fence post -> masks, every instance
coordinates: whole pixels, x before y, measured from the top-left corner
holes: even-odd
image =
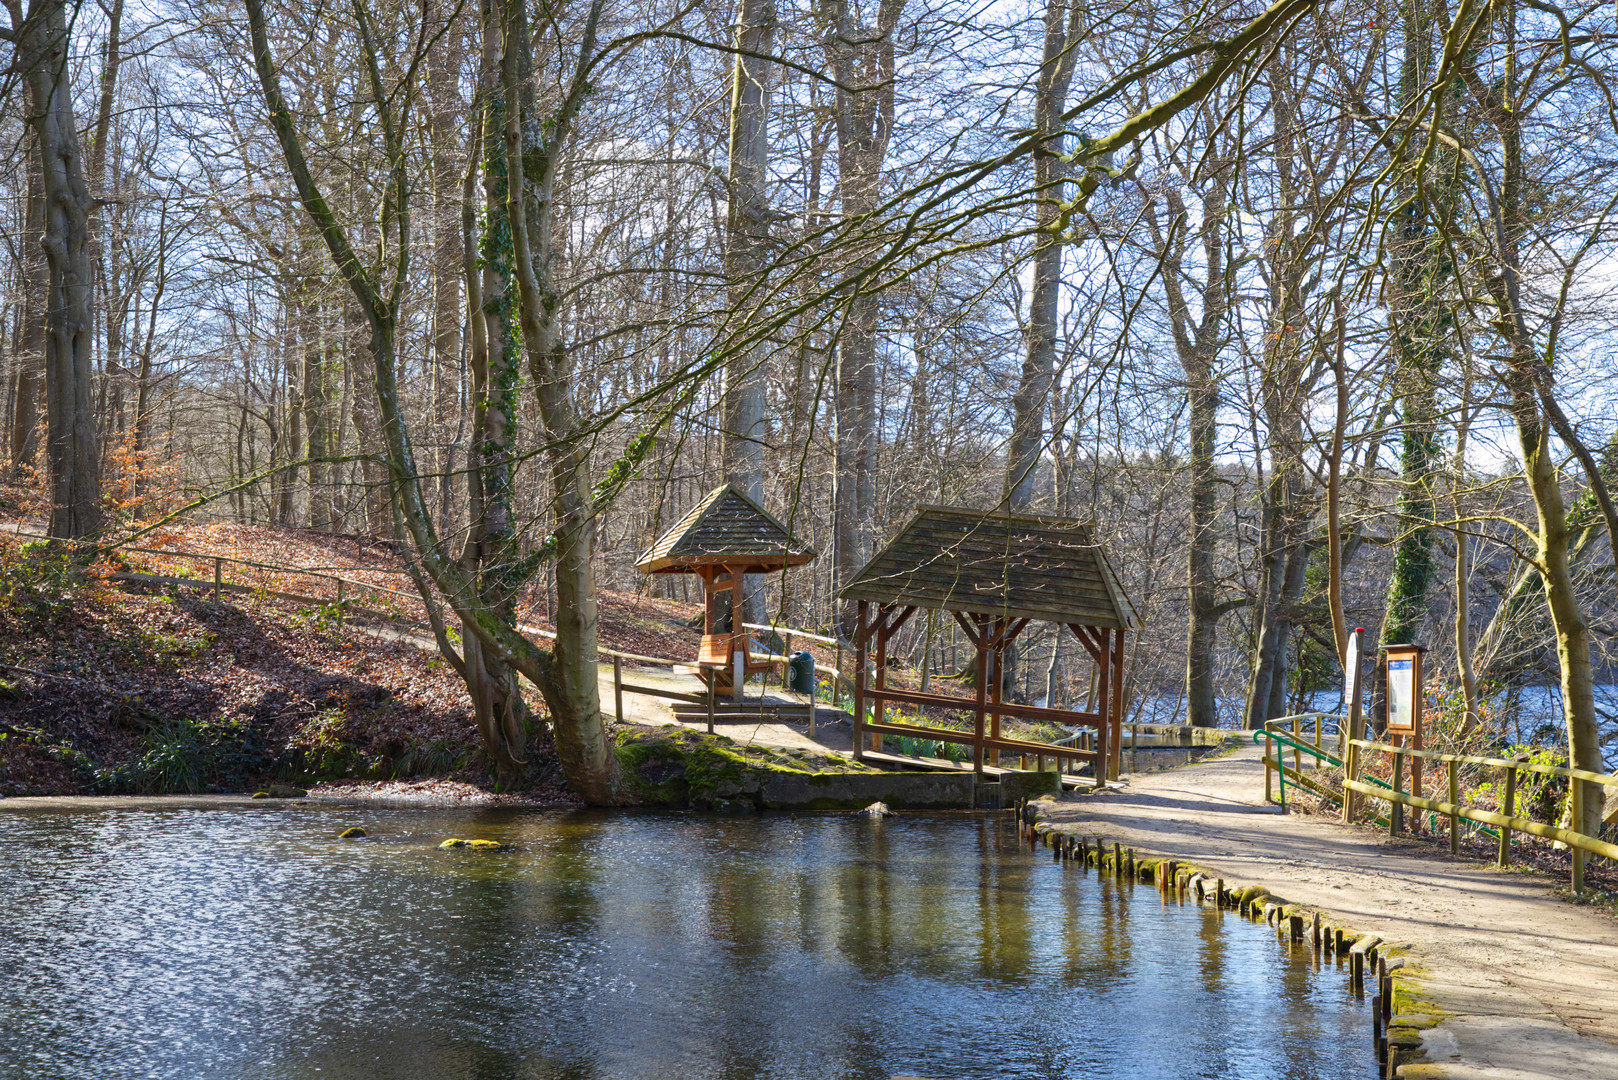
[[[1301,752],[1296,745],[1300,740],[1300,719],[1295,716],[1292,721],[1292,740],[1294,744],[1293,754],[1294,758],[1294,771],[1301,774],[1302,769],[1301,758]],[[1284,774],[1283,776],[1283,793],[1284,791]]]
[[[216,556],[213,561],[214,567],[213,601],[217,604],[220,599],[222,579],[222,559]]]
[[[1267,723],[1264,729],[1265,745],[1264,754],[1265,776],[1265,800],[1266,804],[1273,802],[1273,784],[1271,760],[1274,745]]]
[[[1507,769],[1506,785],[1502,805],[1502,814],[1508,818],[1514,816],[1514,807],[1517,779],[1517,768],[1513,766]],[[1511,829],[1509,825],[1503,825],[1500,832],[1497,859],[1497,865],[1503,868],[1509,865],[1511,837]]]
[[[1394,746],[1392,750],[1393,757],[1392,772],[1392,794],[1397,795],[1402,793],[1404,758],[1401,747]],[[1403,821],[1403,805],[1395,799],[1390,801],[1389,832],[1390,837],[1399,835]]]
[[[1350,824],[1354,818],[1356,793],[1347,786],[1348,781],[1359,782],[1358,764],[1360,748],[1350,739],[1347,746],[1344,778],[1345,782],[1343,793],[1343,824]]]
[[[1572,827],[1571,831],[1582,834],[1584,794],[1585,782],[1573,777],[1570,781],[1571,808],[1570,823]],[[1584,852],[1581,848],[1570,845],[1570,850],[1572,873],[1572,889],[1576,895],[1584,892]]]
[[[623,693],[623,687],[621,667],[622,660],[620,656],[612,656],[615,699],[616,718],[621,724],[624,720]]]
[[[343,619],[343,609],[345,590],[345,583],[343,579],[339,578],[337,582],[336,611],[335,620],[338,627],[341,627]]]
[[[836,638],[835,669],[842,677],[845,671],[843,657],[843,642],[841,634],[837,633]],[[839,706],[837,679],[835,677],[831,683],[831,703],[835,709]]]
[[[1451,759],[1448,763],[1448,799],[1453,808],[1449,816],[1450,820],[1450,830],[1449,842],[1452,855],[1459,855],[1459,832],[1460,818],[1458,810],[1459,798],[1458,771],[1458,762]]]

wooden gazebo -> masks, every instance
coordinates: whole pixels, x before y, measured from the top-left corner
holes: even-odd
[[[1120,726],[1124,710],[1123,667],[1125,634],[1143,625],[1087,524],[1075,520],[926,506],[841,591],[842,598],[857,601],[854,756],[863,756],[867,734],[910,736],[972,745],[975,771],[983,771],[986,750],[998,764],[999,751],[1089,761],[1098,786],[1117,775]],[[1099,693],[1096,712],[1082,712],[1003,702],[1000,673],[1005,649],[1034,620],[1066,625],[1096,662]],[[975,700],[887,688],[886,644],[918,608],[946,611],[955,618],[976,650]],[[1001,716],[1096,729],[1094,750],[1005,738],[1000,735]],[[976,721],[972,732],[885,721],[884,708],[889,702],[971,711]],[[867,685],[867,659],[875,651],[875,685]],[[873,720],[865,721],[866,701],[872,702]]]
[[[746,675],[768,668],[749,661],[750,636],[742,624],[744,575],[775,572],[812,561],[817,554],[748,494],[730,483],[709,493],[637,560],[636,567],[649,574],[690,573],[702,580],[704,596],[704,633],[698,659],[712,687],[732,686],[735,699],[741,700]]]

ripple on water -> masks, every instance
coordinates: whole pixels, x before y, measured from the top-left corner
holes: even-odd
[[[708,818],[699,816],[422,809],[251,808],[0,812],[0,909],[0,1078],[70,1077],[559,1080],[680,1077],[885,1079],[894,1074],[971,1078],[1203,1077],[1239,1080],[1373,1077],[1368,1013],[1341,972],[1286,952],[1264,925],[1162,902],[1154,889],[1104,879],[1021,848],[1007,819],[965,816]],[[445,836],[490,838],[515,847],[508,852],[438,851]],[[336,839],[349,824],[368,830],[363,841]]]

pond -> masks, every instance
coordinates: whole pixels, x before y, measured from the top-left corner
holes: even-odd
[[[1376,1076],[1368,1004],[1353,998],[1345,971],[1234,915],[1165,902],[1152,885],[1124,883],[1023,847],[1011,815],[719,817],[628,813],[124,804],[116,808],[0,809],[0,1078],[410,1078],[414,1080],[607,1080],[611,1078],[1015,1078],[1190,1077],[1295,1080]],[[439,850],[446,836],[496,839],[511,851]],[[369,831],[363,840],[337,839],[352,824]]]

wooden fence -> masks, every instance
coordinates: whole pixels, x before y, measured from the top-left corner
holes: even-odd
[[[1396,833],[1401,827],[1401,806],[1424,810],[1448,819],[1450,851],[1458,853],[1461,820],[1494,827],[1498,832],[1497,863],[1502,866],[1509,864],[1512,833],[1519,832],[1566,844],[1571,854],[1571,883],[1575,892],[1583,892],[1585,861],[1588,854],[1618,860],[1618,846],[1580,831],[1517,816],[1515,802],[1519,776],[1524,772],[1567,779],[1570,791],[1570,823],[1582,823],[1586,798],[1593,794],[1588,788],[1618,787],[1618,776],[1516,760],[1452,754],[1408,748],[1370,740],[1349,739],[1344,782],[1343,814],[1345,822],[1355,819],[1358,796],[1390,803],[1389,829]],[[1460,797],[1459,767],[1470,766],[1499,770],[1505,784],[1499,812],[1465,804]],[[1424,761],[1442,764],[1446,771],[1447,799],[1437,800],[1403,790],[1407,758],[1412,778],[1419,775],[1415,766]],[[1391,754],[1393,786],[1385,788],[1364,782],[1365,754]]]
[[[382,608],[357,604],[356,597],[398,598],[412,605],[422,605],[421,595],[371,583],[331,572],[338,568],[290,566],[237,557],[153,548],[125,547],[121,551],[187,561],[211,571],[211,578],[115,570],[107,575],[110,580],[134,584],[173,585],[209,591],[217,602],[224,592],[247,593],[333,609],[333,621],[340,625],[345,615],[352,614],[414,628],[431,628],[426,618],[407,613],[410,608],[384,599]],[[624,719],[623,697],[625,693],[693,703],[709,704],[709,731],[713,731],[714,695],[670,690],[624,682],[622,666],[624,660],[674,668],[691,662],[627,652],[598,645],[598,653],[612,659],[615,716]],[[793,638],[836,644],[837,640],[796,628],[743,624],[750,629],[769,630],[783,636],[789,652]],[[274,587],[283,583],[275,575],[330,584],[323,596]],[[226,567],[241,567],[260,572],[256,581],[241,580],[226,574]],[[555,632],[520,622],[516,628],[524,633],[554,640]],[[755,659],[782,663],[782,686],[786,685],[785,656],[768,653],[752,653]],[[835,666],[819,668],[830,677],[834,701],[840,681],[847,682]],[[408,577],[407,571],[383,569],[365,571]]]

